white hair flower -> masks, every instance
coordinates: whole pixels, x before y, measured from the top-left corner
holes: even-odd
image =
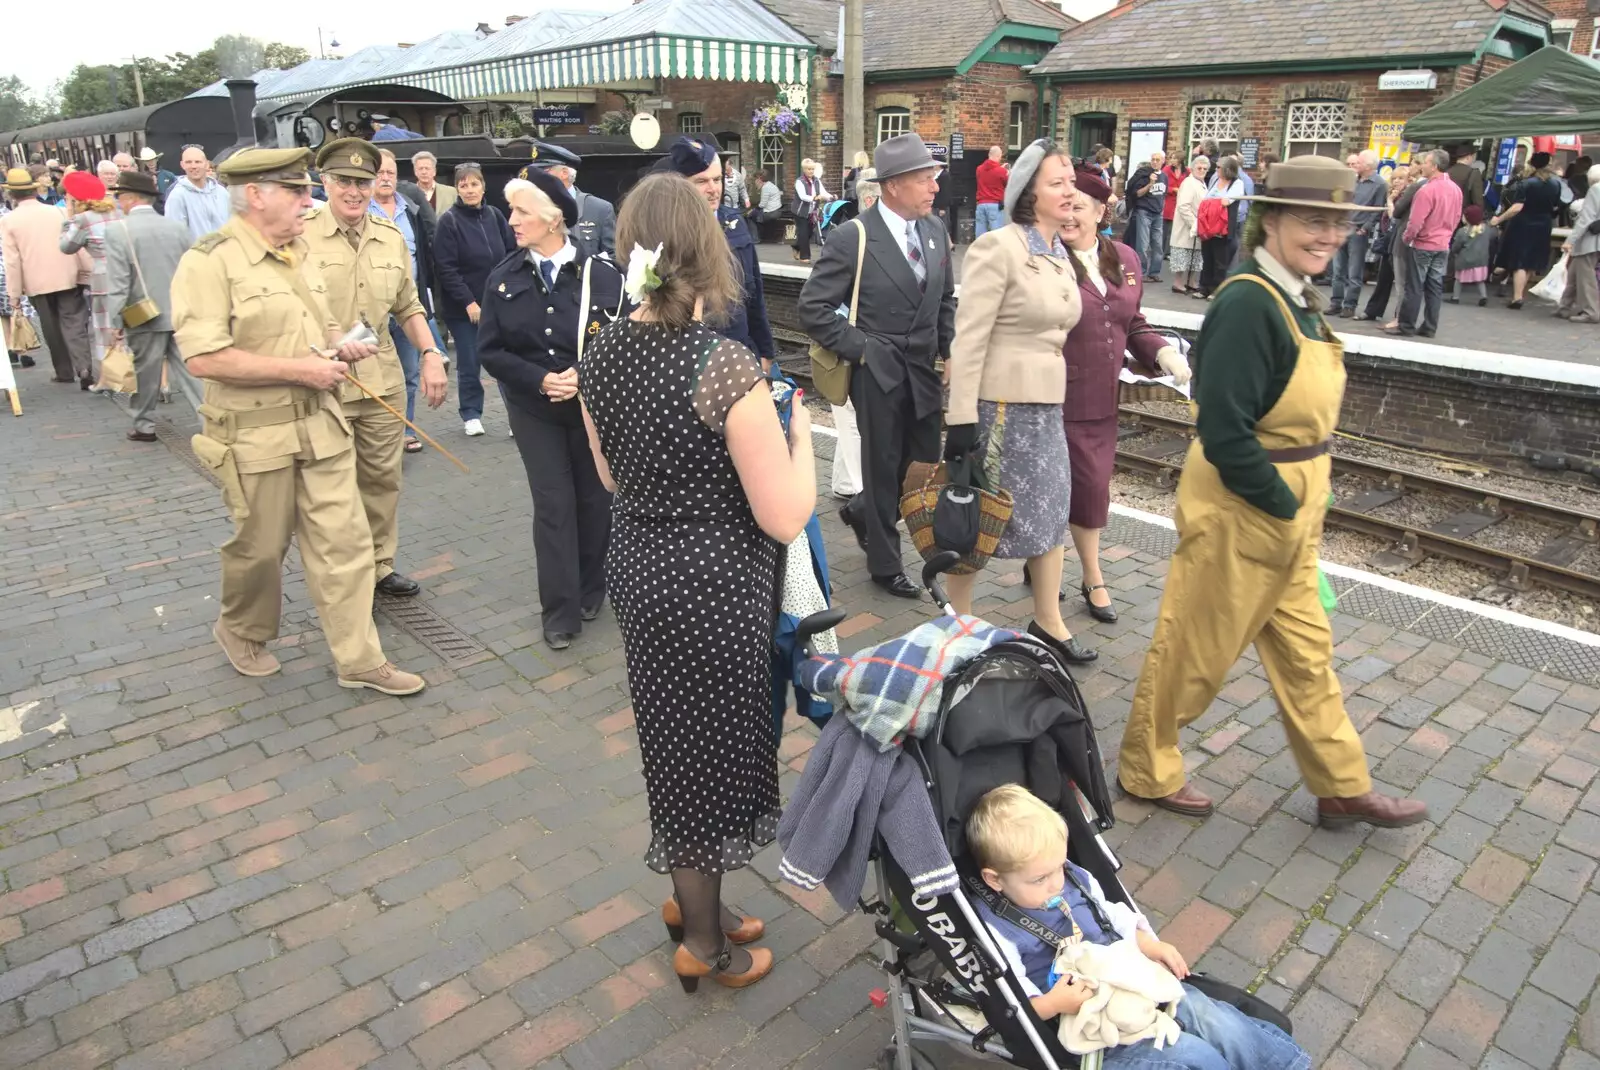
[[[659,243],[653,251],[647,251],[636,242],[629,256],[625,285],[626,293],[636,305],[643,304],[645,295],[659,288],[663,282],[655,270],[662,253],[662,244]]]

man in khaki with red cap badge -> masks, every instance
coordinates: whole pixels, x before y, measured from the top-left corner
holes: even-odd
[[[411,260],[402,231],[387,219],[368,213],[381,157],[378,150],[362,138],[343,138],[325,145],[316,157],[327,199],[308,212],[304,237],[310,253],[310,268],[323,279],[334,320],[343,325],[367,324],[378,335],[376,358],[358,363],[350,373],[398,412],[406,407],[406,379],[390,331],[391,317],[400,324],[421,355],[421,389],[430,407],[437,408],[445,399],[447,384],[442,355],[435,342],[411,272]],[[374,546],[376,590],[392,596],[415,596],[421,585],[395,570],[404,432],[402,420],[351,382],[342,391],[342,408],[354,433],[357,479]]]
[[[188,370],[206,382],[202,433],[193,438],[194,453],[218,476],[236,531],[222,547],[221,613],[212,632],[237,671],[246,676],[272,676],[281,666],[264,645],[280,633],[282,562],[292,535],[297,536],[309,588],[337,668],[339,685],[407,696],[425,688],[422,677],[401,671],[386,660],[372,616],[374,577],[372,537],[359,495],[352,433],[339,399],[348,368],[378,352],[371,344],[339,341],[348,329],[330,315],[323,280],[308,264],[303,215],[311,203],[308,150],[249,148],[218,166],[218,178],[229,187],[232,215],[221,229],[200,239],[181,259],[172,287],[174,331]]]

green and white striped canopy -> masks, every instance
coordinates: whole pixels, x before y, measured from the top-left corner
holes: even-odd
[[[613,83],[658,78],[797,84],[809,83],[813,46],[657,35],[635,40],[598,42],[482,63],[417,73],[404,81],[461,99],[545,90],[595,87]]]

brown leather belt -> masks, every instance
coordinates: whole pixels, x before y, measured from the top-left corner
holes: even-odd
[[[1266,455],[1269,462],[1276,464],[1286,464],[1311,460],[1323,456],[1329,452],[1331,447],[1331,438],[1312,445],[1273,450],[1267,450]]]

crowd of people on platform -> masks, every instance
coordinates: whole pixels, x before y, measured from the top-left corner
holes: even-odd
[[[422,585],[397,570],[402,457],[416,395],[438,408],[449,388],[438,319],[454,338],[463,431],[482,434],[481,365],[499,384],[530,489],[542,630],[552,652],[569,649],[609,601],[621,630],[653,832],[645,863],[673,880],[660,916],[679,944],[672,963],[687,991],[703,979],[742,988],[774,968],[761,923],[725,902],[721,880],[775,836],[779,811],[774,649],[778,616],[826,603],[827,577],[794,566],[793,546],[820,542],[810,422],[802,397],[780,373],[749,216],[769,202],[767,184],[731,181],[713,140],[681,136],[616,208],[575,188],[580,158],[548,143],[504,192],[509,215],[485,203],[482,171],[465,165],[443,186],[430,155],[418,153],[406,184],[389,149],[352,137],[307,150],[245,149],[217,167],[229,213],[212,231],[192,234],[213,205],[198,160],[185,160],[184,218],[157,215],[158,181],[148,173],[71,177],[69,212],[41,203],[34,175],[12,171],[6,186],[21,202],[2,224],[9,299],[39,306],[56,366],[92,386],[90,336],[99,321],[135,345],[142,399],[165,368],[203,410],[194,453],[217,477],[236,531],[223,547],[216,642],[241,675],[277,674],[283,557],[294,534],[341,686],[410,696],[427,681],[388,662],[371,617],[375,598],[415,596]],[[1001,198],[967,255],[958,310],[950,228],[939,213],[942,166],[915,134],[886,139],[846,177],[855,217],[834,227],[796,303],[801,328],[849,366],[847,405],[860,437],[860,487],[842,510],[879,590],[912,600],[897,523],[902,485],[912,464],[963,463],[990,473],[1015,504],[995,558],[1024,561],[1033,593],[1028,633],[1070,665],[1098,657],[1062,615],[1066,541],[1079,557],[1079,593],[1094,621],[1118,619],[1098,550],[1108,518],[1119,372],[1128,352],[1145,372],[1191,381],[1183,346],[1149,326],[1139,308],[1155,262],[1107,235],[1120,204],[1147,199],[1131,235],[1150,254],[1167,239],[1165,204],[1210,304],[1195,352],[1198,434],[1179,486],[1178,549],[1120,753],[1127,793],[1183,815],[1206,817],[1214,804],[1185,778],[1178,731],[1205,712],[1242,650],[1254,642],[1268,670],[1295,756],[1324,824],[1413,825],[1427,807],[1373,791],[1361,742],[1343,706],[1328,619],[1317,598],[1316,552],[1330,488],[1328,448],[1343,391],[1343,364],[1315,285],[1354,234],[1388,213],[1388,199],[1342,163],[1308,156],[1270,164],[1256,183],[1212,146],[1180,174],[1156,156],[1116,195],[1110,157],[1077,162],[1049,140],[1035,141],[1008,167],[991,153],[985,191]],[[1430,247],[1455,204],[1416,195],[1415,239]],[[830,200],[814,164],[796,182],[799,208]],[[979,572],[950,580],[955,608],[973,612]],[[55,241],[49,274],[33,263]]]

